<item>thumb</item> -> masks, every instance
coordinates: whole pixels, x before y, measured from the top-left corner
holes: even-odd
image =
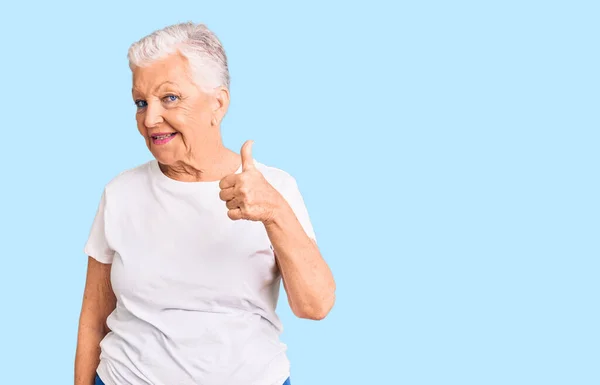
[[[242,167],[242,171],[246,171],[255,168],[254,163],[252,156],[252,149],[253,141],[251,140],[247,140],[243,145],[241,149]]]

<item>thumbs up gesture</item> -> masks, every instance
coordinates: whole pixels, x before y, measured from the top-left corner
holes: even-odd
[[[252,146],[253,142],[249,140],[244,143],[241,149],[242,167],[242,172],[238,174],[232,174],[225,177],[221,180],[219,186],[221,190],[219,195],[221,200],[225,202],[228,209],[228,217],[233,220],[243,219],[267,223],[272,221],[277,211],[283,203],[284,199],[276,189],[268,182],[260,171],[256,168],[252,155]]]

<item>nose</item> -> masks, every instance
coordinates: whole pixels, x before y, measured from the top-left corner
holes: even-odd
[[[147,103],[144,119],[144,124],[147,128],[151,128],[156,126],[164,121],[162,114],[162,109],[159,103]]]

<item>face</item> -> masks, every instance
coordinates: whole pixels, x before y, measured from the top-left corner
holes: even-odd
[[[219,89],[212,93],[206,93],[193,82],[187,61],[182,55],[173,54],[146,67],[136,67],[133,71],[133,86],[132,95],[136,105],[136,119],[139,132],[145,138],[148,148],[156,159],[164,165],[190,164],[196,155],[219,135],[218,127],[227,107],[228,95],[226,90]]]

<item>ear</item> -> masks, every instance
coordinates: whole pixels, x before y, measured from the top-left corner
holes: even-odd
[[[219,87],[214,91],[214,95],[213,114],[217,119],[219,123],[220,123],[226,114],[229,106],[230,101],[230,97],[229,90],[224,87]]]

